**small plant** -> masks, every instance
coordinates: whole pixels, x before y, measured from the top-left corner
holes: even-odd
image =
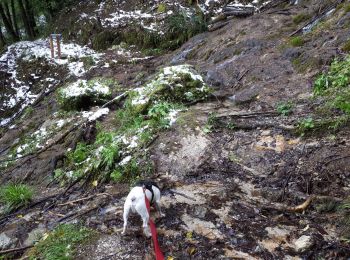
[[[212,132],[217,121],[216,113],[210,112],[212,113],[209,113],[208,117],[207,122],[203,128],[203,132],[205,133],[209,133]]]
[[[31,259],[45,259],[49,260],[60,259],[65,260],[74,259],[76,248],[78,246],[92,236],[93,233],[90,229],[76,225],[70,224],[64,224],[57,227],[50,233],[37,243],[33,249],[29,253]]]
[[[294,47],[299,47],[303,45],[304,44],[304,40],[303,38],[299,36],[297,36],[290,38],[289,43],[289,44]]]
[[[315,128],[315,123],[313,118],[311,117],[307,118],[306,118],[302,120],[298,123],[298,129],[301,133],[303,135],[308,131],[309,131]]]
[[[289,115],[292,111],[293,105],[291,102],[282,102],[277,105],[276,110],[279,114],[285,116]]]
[[[160,3],[158,6],[157,11],[158,13],[162,13],[166,12],[167,7],[165,3]]]
[[[91,56],[85,56],[87,57],[82,57],[81,60],[83,63],[84,69],[87,70],[91,68],[91,67],[95,65],[95,61],[93,57]]]
[[[7,211],[10,211],[26,205],[32,200],[33,194],[33,189],[28,186],[24,184],[7,184],[9,185],[2,186],[0,189],[0,198],[1,202],[5,204]]]

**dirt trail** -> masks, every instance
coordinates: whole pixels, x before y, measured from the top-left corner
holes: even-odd
[[[321,33],[317,30],[305,35],[305,43],[298,47],[290,47],[288,36],[296,29],[292,17],[300,13],[313,12],[313,7],[320,1],[312,1],[313,4],[280,6],[244,19],[233,19],[222,29],[197,35],[175,52],[154,59],[90,70],[86,77],[113,75],[123,86],[140,85],[160,67],[176,64],[193,64],[215,90],[211,99],[193,105],[179,115],[176,124],[166,131],[162,132],[149,149],[156,169],[152,179],[157,180],[163,191],[161,205],[166,217],[160,218],[153,215],[158,229],[160,245],[166,256],[182,259],[347,259],[350,255],[350,246],[341,240],[336,213],[318,210],[330,199],[341,200],[349,196],[350,149],[349,129],[345,127],[335,135],[328,132],[301,137],[295,130],[299,120],[311,114],[315,105],[311,99],[313,79],[340,51],[339,46],[349,38],[350,15],[340,10],[335,11],[328,19],[330,26]],[[59,223],[81,223],[99,232],[87,245],[80,246],[76,259],[144,259],[151,256],[152,244],[142,236],[140,219],[137,215],[130,218],[130,227],[126,236],[121,236],[123,202],[129,190],[128,184],[110,184],[97,187],[85,192],[75,186],[64,196],[49,199],[28,211],[18,212],[22,216],[0,219],[1,230],[8,236],[17,239],[13,244],[23,243],[34,231],[42,234]],[[56,166],[55,158],[63,155],[72,142],[87,133],[73,132],[64,142],[54,146],[40,156],[9,169],[0,177],[2,181],[28,175],[27,180],[36,184],[42,197],[64,192],[64,188],[58,187],[48,180]],[[0,151],[7,147],[38,119],[34,116],[3,135],[0,141]],[[276,113],[276,104],[290,101],[294,103],[292,114],[285,116]],[[51,95],[47,106],[38,107],[37,117],[44,117],[47,108],[55,110],[57,105]],[[316,197],[307,208],[299,213],[288,210],[305,202],[312,195]],[[109,115],[100,123],[107,129],[113,129],[113,115]],[[112,51],[106,54],[105,60],[118,59]],[[97,196],[71,204],[64,203],[91,196]],[[170,189],[187,195],[171,194]]]

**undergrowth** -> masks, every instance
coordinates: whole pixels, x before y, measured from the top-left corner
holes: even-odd
[[[317,113],[321,119],[317,120],[309,119],[303,119],[299,124],[299,130],[303,133],[312,130],[328,129],[334,131],[339,129],[349,123],[350,115],[350,56],[348,56],[342,61],[335,59],[331,65],[329,71],[318,76],[314,84],[314,98],[318,98],[321,103],[317,110]]]
[[[89,229],[78,225],[68,224],[64,224],[57,227],[36,244],[29,254],[29,259],[33,260],[36,259],[57,260],[55,259],[65,260],[74,259],[76,248],[93,235],[93,232]]]
[[[0,189],[0,199],[1,203],[5,205],[5,211],[8,212],[23,206],[25,206],[32,200],[33,194],[34,193],[32,188],[24,184],[7,184],[9,185],[2,186]]]

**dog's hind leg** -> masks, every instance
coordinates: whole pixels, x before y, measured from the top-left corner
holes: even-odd
[[[149,228],[149,214],[146,208],[138,208],[135,210],[137,210],[142,219],[143,223],[143,230],[146,237],[150,237],[152,236]]]
[[[124,235],[126,231],[127,223],[130,210],[130,206],[126,206],[125,204],[124,209],[123,218],[124,222],[123,227],[122,235]]]

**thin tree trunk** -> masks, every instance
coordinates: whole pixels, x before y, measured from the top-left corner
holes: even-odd
[[[17,20],[15,5],[15,0],[11,0],[11,8],[12,20],[16,34],[19,36],[20,36],[19,31]]]
[[[22,19],[25,29],[27,36],[31,39],[35,38],[32,32],[30,23],[23,3],[22,0],[18,0],[19,7]]]
[[[16,33],[11,22],[11,18],[6,16],[4,9],[3,3],[2,5],[0,2],[0,15],[3,21],[3,23],[7,31],[11,36],[13,39],[13,40],[17,41],[19,40],[19,36]]]

